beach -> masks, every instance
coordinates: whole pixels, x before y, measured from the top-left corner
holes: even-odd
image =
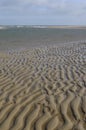
[[[37,40],[37,33],[35,38],[33,36],[33,41],[29,37],[29,42],[27,38],[26,40],[26,35],[20,40],[19,36],[21,36],[19,33],[18,37],[13,35],[7,40],[10,35],[4,39],[4,34],[0,40],[1,45],[0,50],[0,130],[86,130],[86,54],[85,29],[82,36],[82,30],[77,34],[72,30],[71,34],[66,32],[66,39],[65,34],[63,39],[61,41],[63,33],[57,41],[55,34],[51,40],[49,31],[46,31],[46,38],[41,31],[40,36]],[[16,31],[11,30],[14,35]],[[54,30],[54,31],[56,35],[56,30]],[[6,40],[8,44],[6,46]],[[12,37],[14,38],[12,42]]]

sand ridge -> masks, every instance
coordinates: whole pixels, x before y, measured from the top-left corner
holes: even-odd
[[[29,49],[23,49],[19,51],[15,51],[11,50],[7,53],[0,53],[0,130],[85,130],[86,128],[86,43],[80,44],[75,44],[59,46],[45,47]]]

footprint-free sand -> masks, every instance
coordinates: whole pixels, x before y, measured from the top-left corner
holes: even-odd
[[[45,47],[30,48],[32,49],[26,48],[19,50],[10,50],[7,52],[0,52],[0,130],[86,130],[86,43],[79,43],[71,44],[73,43],[61,46],[58,45]]]

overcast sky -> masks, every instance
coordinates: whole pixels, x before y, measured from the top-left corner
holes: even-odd
[[[0,23],[1,25],[6,24],[6,25],[15,24],[22,25],[26,24],[31,25],[86,25],[86,0],[0,0]]]

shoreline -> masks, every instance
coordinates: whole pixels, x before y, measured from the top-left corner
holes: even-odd
[[[62,29],[60,28],[65,29],[86,29],[86,26],[84,25],[0,25],[0,29],[5,29],[17,27],[15,28],[25,28],[23,27],[28,28],[32,28],[30,27],[35,28],[55,28],[60,29],[58,28]]]
[[[29,46],[29,45],[25,47],[26,46],[22,47],[24,46],[20,47],[19,47],[15,49],[12,47],[6,50],[4,49],[1,50],[1,48],[0,48],[0,52],[4,52],[2,53],[6,52],[4,53],[11,51],[11,50],[14,51],[20,51],[24,49],[33,50],[33,49],[42,48],[50,47],[54,47],[57,46],[55,47],[59,46],[57,47],[64,46],[68,46],[66,45],[70,46],[74,44],[76,45],[79,44],[86,44],[86,40],[81,40],[77,41],[73,41],[67,42],[62,43],[64,42],[58,43],[52,43],[54,44],[49,43],[51,44],[47,43],[43,45],[33,46]]]

